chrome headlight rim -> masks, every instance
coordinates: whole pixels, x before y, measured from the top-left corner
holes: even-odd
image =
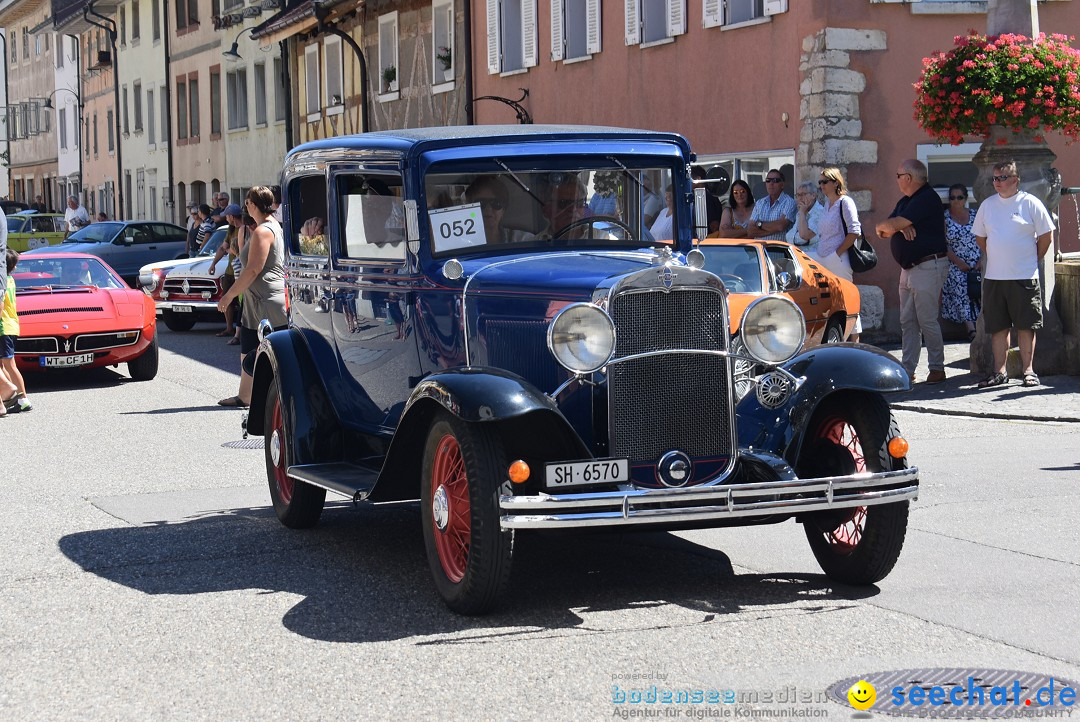
[[[563,307],[553,318],[547,329],[547,346],[550,353],[562,367],[576,374],[585,374],[592,373],[601,369],[609,363],[614,356],[616,343],[616,335],[614,322],[604,309],[595,303],[585,302],[576,302]],[[568,363],[557,348],[557,342],[555,338],[560,323],[566,323],[570,312],[578,312],[584,310],[596,314],[597,319],[601,320],[608,334],[609,347],[608,352],[599,362],[591,365],[580,364],[576,366]]]
[[[740,322],[739,335],[741,341],[748,354],[763,364],[770,366],[777,366],[784,363],[797,355],[804,345],[806,340],[806,326],[805,317],[796,303],[785,296],[777,295],[763,295],[750,303],[744,311]],[[785,304],[794,311],[798,321],[798,343],[794,344],[790,352],[786,356],[774,358],[764,357],[754,351],[754,344],[750,343],[746,335],[748,320],[755,311],[764,305],[777,303]]]

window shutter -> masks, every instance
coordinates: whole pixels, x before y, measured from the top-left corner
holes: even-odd
[[[536,65],[538,61],[537,34],[537,5],[536,0],[522,0],[521,9],[523,67],[531,67]]]
[[[600,0],[586,0],[586,41],[587,45],[586,52],[591,55],[600,52],[602,48],[601,33],[601,4]]]
[[[686,33],[686,17],[685,0],[667,0],[667,33],[668,37],[672,37]]]
[[[782,13],[787,12],[788,8],[788,0],[765,0],[764,5],[764,13],[766,17]]]
[[[564,32],[563,23],[564,17],[563,13],[562,0],[551,0],[551,61],[561,61],[564,57]]]
[[[722,0],[703,0],[703,27],[708,28],[722,25]]]
[[[626,45],[635,45],[640,43],[640,25],[638,0],[624,0],[625,12],[625,41]]]
[[[487,0],[487,42],[488,70],[489,74],[498,74],[501,69],[501,54],[499,30],[499,6],[500,0]]]

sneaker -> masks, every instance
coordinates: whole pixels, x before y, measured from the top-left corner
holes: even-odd
[[[925,382],[929,384],[934,384],[944,382],[946,379],[946,373],[942,370],[930,370],[928,374]]]
[[[20,412],[25,412],[29,411],[33,409],[32,405],[25,396],[18,397],[16,409]]]

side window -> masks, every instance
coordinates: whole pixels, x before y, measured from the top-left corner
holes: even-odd
[[[125,232],[126,237],[133,239],[135,244],[145,245],[154,243],[156,239],[149,225],[134,225],[129,227]]]
[[[327,203],[326,182],[323,174],[298,177],[289,182],[287,191],[288,195],[286,207],[289,230],[286,235],[290,250],[293,254],[327,256],[329,251],[326,226],[327,214]]]
[[[153,235],[156,236],[156,240],[164,242],[182,242],[186,243],[186,235],[180,230],[164,224],[154,224],[152,227]]]
[[[767,246],[766,253],[773,267],[774,273],[774,277],[783,271],[790,274],[792,278],[798,281],[792,288],[797,288],[801,283],[800,264],[794,259],[789,250],[781,246]]]
[[[339,231],[335,251],[339,257],[401,261],[405,260],[405,226],[403,190],[400,176],[389,174],[369,174],[341,175],[336,177],[338,224]]]
[[[57,232],[62,233],[66,231],[66,224],[62,216],[54,216],[51,220],[52,222],[50,230],[52,232]]]
[[[51,217],[45,216],[36,216],[31,219],[33,230],[36,233],[49,233],[54,231],[54,226]]]

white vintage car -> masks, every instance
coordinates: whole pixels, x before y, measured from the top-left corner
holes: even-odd
[[[188,331],[198,322],[223,322],[223,316],[217,309],[217,303],[225,292],[221,282],[228,267],[228,258],[223,258],[218,262],[212,276],[209,270],[218,249],[226,236],[229,226],[221,225],[211,234],[194,258],[181,259],[150,264],[140,268],[139,283],[143,290],[153,298],[158,313],[167,327],[173,331]]]

